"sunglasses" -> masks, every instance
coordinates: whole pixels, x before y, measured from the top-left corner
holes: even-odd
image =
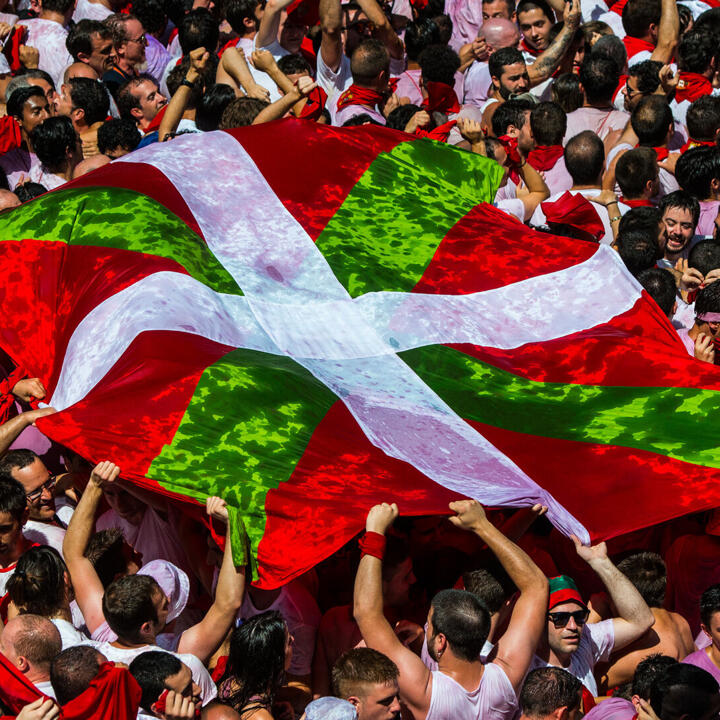
[[[566,627],[572,617],[578,627],[584,626],[589,616],[589,610],[587,609],[571,612],[549,612],[548,617],[556,629],[560,629]]]
[[[26,493],[26,498],[30,503],[34,503],[41,498],[43,492],[46,490],[52,494],[52,491],[56,484],[56,475],[50,475],[47,481],[30,493]]]

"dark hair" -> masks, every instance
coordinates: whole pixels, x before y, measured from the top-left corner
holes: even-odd
[[[260,0],[227,0],[225,7],[225,16],[233,31],[242,37],[246,32],[244,24],[245,19],[251,19],[256,22],[255,12]]]
[[[513,47],[506,47],[498,50],[491,55],[488,62],[488,68],[491,77],[495,77],[499,79],[502,75],[505,67],[517,63],[525,63],[524,57],[518,49]]]
[[[657,155],[653,149],[648,147],[638,147],[623,153],[616,164],[616,179],[624,197],[631,199],[640,198],[645,190],[647,182],[654,180],[658,177]]]
[[[371,84],[383,70],[387,70],[389,66],[389,54],[384,44],[373,38],[369,38],[362,41],[355,49],[352,54],[351,61],[351,69],[353,81],[360,84]]]
[[[404,40],[407,58],[412,61],[417,61],[421,53],[429,46],[441,43],[439,29],[434,20],[426,18],[409,23],[406,29]]]
[[[66,581],[67,566],[56,549],[48,546],[29,547],[18,559],[15,571],[8,581],[6,589],[12,601],[21,613],[28,613],[45,617],[52,617],[69,605]]]
[[[15,468],[22,469],[34,463],[38,456],[34,451],[27,449],[15,449],[8,452],[0,458],[0,480],[14,480],[12,472]]]
[[[162,4],[159,0],[133,0],[132,7],[132,11],[142,25],[145,32],[155,34],[161,34],[167,25],[168,18],[165,10]]]
[[[709,197],[712,192],[711,183],[713,179],[720,180],[720,151],[717,147],[699,146],[682,153],[676,164],[675,176],[680,186],[701,201]]]
[[[687,31],[693,20],[693,14],[689,7],[679,4],[677,6],[679,18],[679,36],[682,37]]]
[[[175,94],[183,82],[185,78],[187,71],[182,65],[178,65],[171,70],[166,79],[166,84],[171,96]],[[187,109],[195,109],[201,102],[204,90],[203,77],[198,77],[198,79],[194,82],[190,91],[190,95],[186,105]]]
[[[0,478],[0,512],[10,514],[13,519],[19,522],[22,520],[27,504],[27,500],[23,486],[16,480],[12,478]]]
[[[516,6],[514,0],[504,0],[508,11],[508,16],[512,18],[512,14],[515,12]],[[495,2],[495,0],[483,0],[483,4]]]
[[[422,52],[419,58],[419,62],[423,79],[429,82],[440,82],[453,87],[455,81],[454,77],[460,66],[460,59],[456,52],[446,45],[431,45]]]
[[[666,209],[671,208],[679,208],[687,210],[691,213],[693,220],[693,224],[696,226],[699,219],[700,209],[698,200],[688,192],[684,190],[676,190],[662,197],[659,204],[659,208],[663,216]]]
[[[42,10],[47,11],[51,11],[60,13],[64,15],[72,8],[73,8],[76,0],[43,0]]]
[[[583,105],[584,99],[578,76],[573,73],[563,73],[556,78],[552,85],[552,94],[553,102],[559,105],[566,114],[574,111]]]
[[[198,8],[186,14],[181,21],[178,27],[178,39],[184,56],[191,51],[203,47],[212,55],[216,52],[219,36],[219,26],[208,10],[204,8]]]
[[[234,89],[226,84],[215,84],[204,93],[196,112],[196,124],[198,128],[203,131],[208,131],[217,130],[223,113],[232,100],[236,97]]]
[[[16,186],[14,191],[21,203],[27,202],[47,192],[47,188],[38,183],[29,181],[27,182]]]
[[[549,5],[543,0],[522,0],[518,3],[515,12],[519,18],[520,13],[538,9],[549,19],[551,23],[555,23],[555,17]]]
[[[63,650],[52,662],[50,672],[50,679],[58,704],[63,705],[77,697],[86,690],[99,671],[101,662],[98,650],[88,645],[78,645]]]
[[[642,660],[636,667],[632,682],[632,694],[636,695],[645,700],[649,700],[652,683],[658,677],[670,666],[677,664],[677,660],[659,653],[655,653]]]
[[[99,151],[104,154],[119,148],[123,148],[132,151],[137,147],[141,140],[141,135],[134,121],[126,118],[109,120],[101,125],[97,133],[97,142]]]
[[[676,300],[676,287],[674,278],[671,272],[664,268],[650,267],[637,273],[637,280],[657,304],[666,316],[670,317],[672,313]]]
[[[304,57],[300,55],[289,54],[282,57],[277,61],[278,67],[285,75],[300,74],[304,72],[312,76],[312,68]]]
[[[255,98],[245,97],[240,97],[232,100],[226,107],[222,114],[219,126],[220,129],[226,129],[251,125],[254,120],[263,108],[267,107],[270,103]]]
[[[351,649],[343,654],[334,664],[331,678],[333,694],[337,697],[346,699],[353,695],[362,695],[365,686],[378,684],[387,685],[398,680],[399,670],[393,661],[383,654],[373,649],[365,647]]]
[[[693,24],[693,30],[697,31],[702,30],[708,32],[712,35],[716,36],[720,36],[720,8],[712,8],[699,15]]]
[[[467,591],[450,589],[441,591],[434,596],[431,605],[433,612],[432,623],[435,635],[442,634],[446,637],[449,646],[455,655],[467,661],[473,661],[477,659],[488,636],[490,627],[490,614],[487,608],[477,596]]]
[[[697,316],[708,312],[720,312],[720,287],[717,282],[712,282],[699,290],[696,297],[695,304],[695,312]],[[702,607],[702,599],[701,601],[701,609]]]
[[[692,102],[687,111],[686,118],[686,122],[689,134],[692,139],[698,141],[715,141],[716,130],[720,127],[720,97],[709,95],[705,95]]]
[[[564,150],[564,156],[566,167],[576,185],[585,185],[595,183],[603,171],[605,158],[604,146],[597,134],[591,131],[584,131],[569,139]]]
[[[707,716],[709,703],[712,697],[716,696],[720,688],[714,677],[706,671],[693,665],[684,663],[677,663],[665,669],[663,673],[653,681],[650,693],[650,702],[653,709],[658,716],[664,720],[678,720],[682,717],[688,720],[699,720]]]
[[[124,551],[126,544],[122,531],[117,528],[110,528],[95,533],[91,537],[85,550],[84,555],[93,566],[104,588],[107,588],[114,579],[127,573],[127,561]]]
[[[673,122],[672,113],[666,98],[658,95],[650,95],[640,99],[631,116],[631,125],[639,140],[640,145],[652,147],[659,146],[666,142],[670,126]]]
[[[497,137],[507,134],[508,127],[512,125],[519,130],[525,125],[526,119],[526,115],[535,107],[531,102],[524,100],[508,100],[498,106],[492,118],[492,126],[493,134]]]
[[[441,44],[448,44],[452,36],[453,28],[453,22],[449,15],[441,12],[433,15],[432,17],[428,16],[436,25],[438,29],[438,38],[437,42]],[[433,1],[434,0],[429,0],[428,7]],[[445,9],[441,6],[441,10]]]
[[[78,77],[72,78],[68,81],[69,92],[73,106],[84,110],[86,123],[90,125],[105,120],[108,114],[109,106],[109,97],[104,85],[96,80]]]
[[[473,593],[476,596],[484,603],[490,614],[498,612],[508,598],[508,592],[501,582],[491,573],[485,569],[476,569],[463,574],[463,583],[466,591]]]
[[[76,151],[78,136],[69,117],[63,116],[55,116],[49,118],[41,124],[34,128],[31,134],[31,139],[34,151],[41,163],[52,171],[60,169],[66,161],[67,151]]]
[[[613,60],[621,71],[627,65],[627,52],[621,39],[613,34],[608,35],[604,35],[597,40],[590,50],[590,55],[604,57]]]
[[[536,145],[542,146],[561,145],[567,128],[567,117],[561,106],[554,102],[542,102],[533,108],[530,117],[530,122]]]
[[[711,270],[720,268],[720,245],[712,240],[701,240],[690,250],[688,258],[688,267],[698,269],[704,276]]]
[[[523,713],[531,717],[545,717],[565,706],[570,712],[580,706],[582,684],[577,678],[565,670],[557,667],[542,667],[531,671],[526,678],[519,696],[519,703]]]
[[[24,87],[20,87],[14,90],[7,101],[6,108],[7,115],[14,117],[18,119],[22,119],[23,108],[26,102],[32,97],[40,97],[46,101],[46,96],[41,88],[34,85]]]
[[[419,112],[423,109],[416,105],[407,104],[396,107],[386,118],[386,127],[397,130],[403,131],[408,123],[415,113]]]
[[[660,84],[659,72],[662,67],[662,63],[657,61],[650,60],[646,60],[631,66],[628,70],[628,75],[637,79],[637,85],[638,91],[644,95],[648,95],[655,92]]]
[[[354,115],[343,122],[342,127],[352,127],[361,126],[366,124],[377,125],[381,124],[367,113],[358,113],[360,114]]]
[[[66,48],[75,61],[79,61],[79,53],[90,55],[93,49],[92,42],[92,36],[97,34],[102,38],[111,38],[112,34],[104,24],[96,20],[86,19],[82,19],[71,27],[66,38]]]
[[[410,556],[410,550],[408,542],[405,538],[394,535],[388,535],[386,539],[386,545],[382,573],[382,577],[383,581],[390,581],[396,573],[399,566],[407,560]]]
[[[710,627],[712,617],[716,612],[720,612],[720,584],[715,584],[706,589],[703,593],[700,599],[700,615],[701,621],[706,627]],[[712,287],[713,283],[706,287]]]
[[[147,651],[134,658],[128,668],[130,673],[138,683],[142,691],[140,705],[146,712],[151,712],[151,707],[166,688],[165,682],[167,678],[180,672],[182,668],[182,663],[180,659],[170,653],[158,651]]]
[[[237,688],[226,702],[239,712],[246,710],[253,697],[258,697],[258,705],[271,706],[277,691],[282,685],[284,676],[285,648],[287,637],[287,625],[278,611],[269,611],[253,617],[234,629],[231,635],[228,661],[225,678],[234,678]]]
[[[174,25],[178,27],[184,15],[192,9],[193,4],[193,0],[163,0],[164,8],[169,18]]]
[[[662,218],[662,214],[658,208],[653,206],[646,206],[644,207],[632,208],[624,215],[620,221],[617,233],[622,234],[634,230],[640,230],[650,237],[657,238],[658,234],[658,228]]]
[[[639,38],[643,38],[648,31],[651,24],[659,25],[661,14],[661,0],[629,0],[623,9],[622,14],[622,23],[626,34],[632,37]]]
[[[132,110],[140,108],[140,100],[130,91],[148,80],[157,86],[157,81],[150,75],[146,73],[142,73],[137,76],[131,78],[123,82],[118,88],[115,97],[116,102],[121,118],[134,121]]]
[[[642,230],[619,231],[616,241],[616,245],[620,256],[630,273],[635,276],[644,270],[654,267],[658,258],[657,230],[655,235],[651,235]]]
[[[156,581],[150,576],[136,574],[122,577],[115,580],[107,587],[103,596],[102,605],[103,613],[108,625],[118,636],[121,640],[125,640],[135,643],[140,641],[140,628],[146,622],[158,622],[158,617],[153,600],[154,596],[162,591]]]
[[[662,607],[664,602],[667,582],[667,573],[665,564],[661,556],[653,552],[638,552],[627,557],[618,563],[617,567],[631,582],[648,606],[658,608]]]
[[[583,61],[580,69],[579,78],[584,90],[585,97],[588,103],[593,104],[609,103],[619,83],[620,71],[615,61],[603,55],[592,54]]]
[[[691,30],[680,38],[678,49],[678,65],[681,70],[700,74],[704,73],[709,67],[717,49],[717,43],[714,37],[707,32]]]

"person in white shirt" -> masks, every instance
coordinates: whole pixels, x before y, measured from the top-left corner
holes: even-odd
[[[452,718],[496,720],[513,718],[517,711],[517,695],[533,654],[533,643],[539,640],[544,630],[547,604],[547,580],[541,571],[520,548],[509,540],[489,522],[481,505],[475,501],[465,500],[450,504],[450,509],[457,514],[449,519],[457,526],[475,533],[489,547],[520,591],[511,619],[492,663],[483,664],[478,657],[487,638],[490,625],[489,612],[471,592],[456,590],[443,590],[434,597],[428,615],[428,651],[440,668],[432,673],[417,655],[403,644],[383,614],[382,581],[382,559],[385,534],[398,515],[397,505],[380,504],[371,509],[366,520],[366,533],[360,542],[363,552],[356,576],[354,594],[354,614],[366,644],[390,658],[399,668],[399,696],[415,716],[433,720]]]
[[[50,680],[51,661],[62,651],[61,636],[55,625],[47,618],[32,614],[24,614],[8,620],[0,636],[0,651],[27,680],[36,686],[37,690],[52,698],[56,698]]]

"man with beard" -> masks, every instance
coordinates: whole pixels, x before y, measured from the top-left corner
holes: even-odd
[[[664,225],[664,231],[661,239],[661,243],[664,254],[658,265],[666,268],[673,269],[679,259],[687,259],[694,244],[695,231],[699,220],[700,208],[698,200],[689,193],[683,190],[679,190],[665,195],[659,204]]]
[[[332,674],[333,693],[338,697],[345,699],[355,707],[357,714],[357,720],[400,720],[401,715],[400,710],[398,678],[399,672],[395,663],[381,653],[369,648],[353,648],[340,657],[333,667]]]
[[[605,542],[590,547],[584,546],[573,536],[578,555],[588,563],[603,583],[609,597],[619,616],[593,624],[587,624],[589,610],[573,580],[563,575],[551,579],[547,618],[547,629],[538,647],[537,653],[532,664],[533,668],[551,666],[563,668],[579,679],[593,696],[598,696],[597,684],[593,674],[594,666],[601,660],[608,660],[612,651],[625,647],[649,630],[654,623],[654,616],[638,591],[608,558]]]

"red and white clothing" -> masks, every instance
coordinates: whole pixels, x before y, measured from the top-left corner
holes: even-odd
[[[572,187],[573,181],[567,170],[564,159],[562,146],[548,146],[546,147],[537,147],[528,154],[528,161],[530,165],[542,174],[551,195],[560,194]]]
[[[565,146],[570,139],[581,132],[588,130],[596,133],[603,140],[611,131],[624,129],[630,118],[629,113],[612,108],[602,109],[591,107],[581,107],[567,115],[567,127],[563,142]]]
[[[421,68],[406,70],[397,77],[398,82],[395,92],[398,98],[406,97],[410,100],[410,104],[421,105],[424,100],[420,86]],[[465,76],[461,73],[456,73],[454,89],[458,98],[463,98]]]
[[[37,48],[39,52],[38,68],[49,73],[53,80],[57,90],[61,86],[65,69],[74,62],[66,47],[67,29],[57,22],[38,18],[26,19],[17,24],[28,28],[28,34],[26,45]]]
[[[600,244],[612,244],[613,240],[613,233],[607,208],[597,204],[592,204],[597,212],[603,224],[605,234],[600,240]],[[545,214],[540,203],[534,212],[530,220],[531,226],[544,226],[547,222]],[[595,197],[602,191],[599,189],[592,189],[574,190],[570,189],[569,192],[573,195],[579,194],[588,199]],[[563,195],[565,191],[550,196],[545,202],[553,202],[559,199]]]
[[[611,697],[598,703],[584,717],[585,720],[634,720],[637,716],[637,712],[634,705],[629,701],[622,698]]]
[[[623,42],[627,51],[628,61],[628,67],[650,59],[655,47],[650,42],[637,38],[625,35]]]

